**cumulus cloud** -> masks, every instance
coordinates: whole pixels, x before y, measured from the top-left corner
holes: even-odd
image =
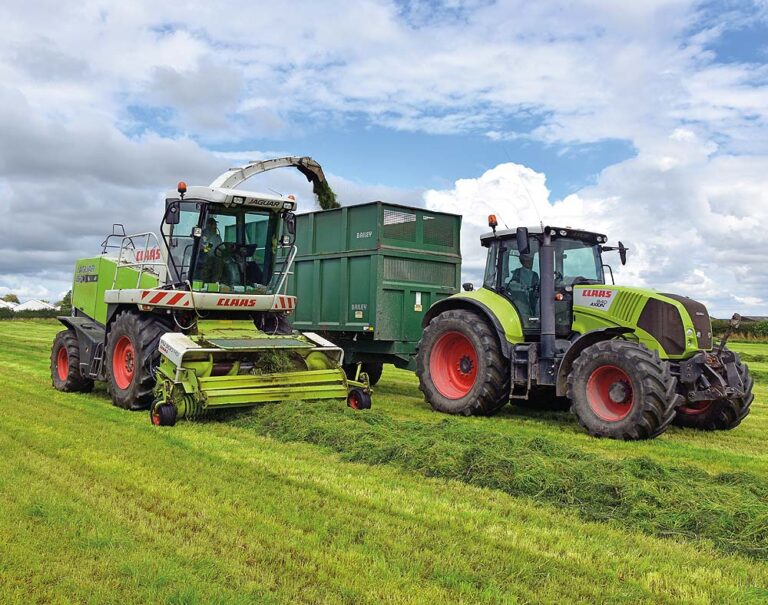
[[[491,210],[510,225],[551,219],[603,230],[631,245],[633,260],[621,277],[692,293],[727,311],[736,304],[753,313],[767,298],[760,231],[766,220],[765,169],[768,152],[768,66],[755,60],[720,62],[714,46],[724,33],[766,19],[765,1],[719,5],[688,0],[550,2],[447,0],[438,2],[371,0],[348,3],[296,1],[290,7],[268,2],[242,16],[242,3],[193,0],[184,4],[95,0],[74,11],[62,3],[9,1],[0,6],[0,213],[0,288],[19,283],[13,275],[36,276],[55,290],[62,281],[44,271],[62,272],[76,254],[92,251],[94,242],[114,220],[128,216],[137,229],[156,226],[163,191],[181,178],[204,184],[236,160],[237,149],[315,129],[357,124],[426,133],[462,133],[499,140],[535,139],[561,150],[572,144],[621,139],[638,151],[636,157],[604,170],[591,186],[561,200],[551,200],[544,176],[522,165],[502,165],[441,191],[399,187],[396,175],[384,175],[374,183],[361,183],[342,166],[326,166],[344,204],[382,198],[463,213],[466,271],[475,274],[481,267],[476,240]],[[297,174],[265,174],[253,187],[298,193],[305,209],[313,204],[306,182]],[[290,153],[289,144],[270,143]]]
[[[596,184],[560,200],[551,200],[544,175],[515,163],[502,164],[473,179],[459,179],[451,189],[426,191],[425,200],[428,208],[463,214],[462,243],[464,280],[481,281],[486,250],[479,246],[479,235],[488,231],[487,214],[494,214],[510,228],[539,224],[578,227],[607,234],[612,241],[622,240],[630,249],[628,266],[621,267],[616,256],[605,255],[612,265],[618,282],[686,295],[704,301],[715,314],[726,315],[738,311],[753,313],[764,309],[768,295],[768,267],[765,262],[768,251],[763,228],[768,222],[768,157],[743,158],[714,155],[715,148],[692,133],[676,130],[669,136],[666,144],[602,171]]]

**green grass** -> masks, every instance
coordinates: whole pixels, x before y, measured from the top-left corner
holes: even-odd
[[[768,466],[764,385],[759,385],[754,413],[734,432],[711,434],[672,430],[651,443],[624,443],[588,438],[567,415],[511,409],[494,419],[449,418],[430,412],[420,400],[412,375],[388,369],[374,397],[374,410],[358,414],[336,403],[280,404],[165,429],[151,428],[145,415],[111,407],[103,388],[87,396],[53,392],[48,375],[48,349],[58,327],[52,322],[0,322],[0,603],[381,603],[526,603],[530,602],[763,603],[768,599],[768,564],[765,560]],[[748,351],[756,356],[768,353],[766,346]]]

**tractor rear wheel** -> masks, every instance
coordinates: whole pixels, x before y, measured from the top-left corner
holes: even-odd
[[[75,331],[71,329],[67,329],[58,333],[53,344],[51,354],[51,370],[52,384],[57,390],[65,392],[90,392],[94,384],[93,380],[82,376],[80,369],[80,354],[79,343]]]
[[[107,366],[108,388],[114,405],[126,409],[138,410],[148,408],[152,401],[155,382],[155,372],[158,365],[160,356],[158,348],[160,337],[170,330],[159,318],[130,311],[124,311],[119,313],[111,326],[107,341]]]
[[[419,387],[428,403],[437,411],[453,414],[474,415],[489,415],[494,413],[509,401],[510,381],[509,363],[502,354],[497,337],[483,318],[472,312],[463,310],[448,310],[433,318],[425,329],[418,347],[416,372],[419,379]]]
[[[619,340],[610,340],[597,343],[585,349],[575,361],[568,379],[568,397],[571,401],[571,410],[579,422],[591,435],[626,440],[633,440],[654,438],[665,431],[675,415],[674,407],[679,399],[675,392],[676,380],[671,374],[668,363],[642,344]]]
[[[673,423],[678,426],[692,428],[700,430],[729,430],[735,428],[749,413],[754,396],[752,392],[754,382],[747,366],[735,354],[737,371],[744,387],[744,396],[730,399],[722,399],[698,402],[686,402],[677,408],[677,412]]]

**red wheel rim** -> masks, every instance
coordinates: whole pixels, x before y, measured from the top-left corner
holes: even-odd
[[[150,415],[152,424],[156,426],[160,426],[160,418],[159,409],[153,409]]]
[[[705,413],[708,411],[714,402],[713,400],[705,400],[707,401],[692,402],[686,405],[682,406],[677,409],[678,412],[688,415],[697,415]]]
[[[477,355],[471,342],[464,334],[457,332],[447,332],[441,336],[435,344],[430,357],[429,364],[430,375],[433,383],[441,395],[449,399],[459,399],[467,395],[471,390],[475,383],[477,372]]]
[[[359,410],[361,405],[361,401],[358,393],[353,391],[349,394],[348,399],[348,406],[353,409]]]
[[[66,381],[68,377],[69,368],[68,353],[66,347],[62,346],[57,352],[56,361],[56,369],[58,376],[61,381]]]
[[[130,385],[132,381],[135,369],[135,356],[133,344],[128,336],[121,336],[116,343],[113,354],[112,363],[113,374],[117,387],[123,390],[127,389]]]
[[[588,379],[586,391],[588,402],[595,414],[605,421],[614,422],[620,421],[628,415],[632,409],[634,401],[634,395],[630,378],[624,370],[612,365],[605,365],[594,370]]]

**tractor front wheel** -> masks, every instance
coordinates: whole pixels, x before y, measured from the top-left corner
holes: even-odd
[[[80,354],[79,343],[75,332],[71,328],[58,333],[53,344],[51,354],[51,370],[52,384],[57,390],[67,392],[90,392],[94,384],[93,380],[83,377],[80,370]]]
[[[744,388],[744,395],[740,397],[697,402],[686,402],[679,406],[673,423],[678,426],[692,428],[700,430],[729,430],[735,428],[749,413],[751,405],[754,399],[753,388],[754,382],[747,366],[736,356],[736,368]]]
[[[432,319],[425,329],[418,348],[416,373],[419,379],[419,387],[428,403],[437,411],[453,414],[474,415],[489,415],[494,413],[509,401],[510,381],[509,364],[502,354],[496,336],[484,319],[472,312],[463,310],[448,310]]]
[[[657,353],[638,343],[619,340],[610,340],[597,343],[585,349],[574,362],[568,381],[568,397],[571,402],[571,410],[581,424],[591,435],[626,440],[634,440],[654,438],[665,431],[675,415],[674,407],[678,399],[675,393],[676,379],[671,375],[668,363],[660,359]]]
[[[159,363],[159,341],[161,336],[169,330],[165,323],[152,316],[129,311],[122,311],[111,325],[107,341],[107,364],[108,388],[114,405],[126,409],[138,410],[147,409],[152,401],[155,382],[155,371]]]

